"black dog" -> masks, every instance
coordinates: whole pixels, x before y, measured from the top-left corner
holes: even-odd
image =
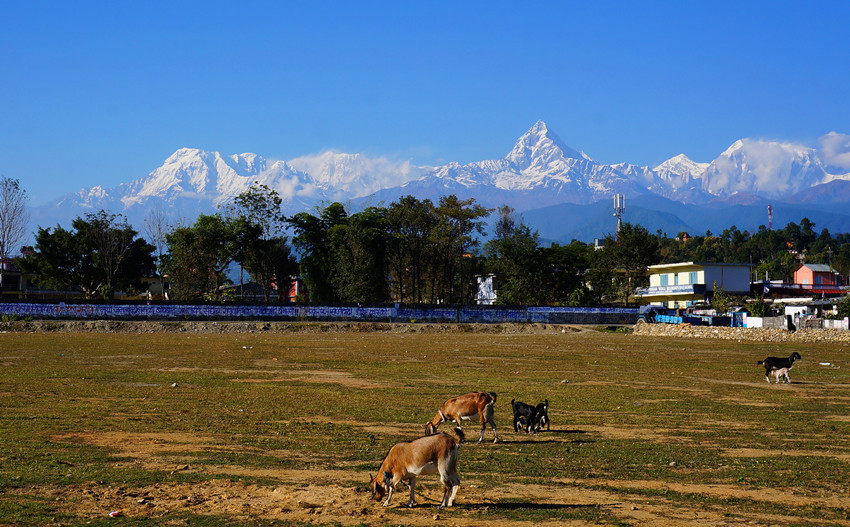
[[[795,360],[799,360],[802,358],[800,354],[794,351],[790,356],[786,358],[768,357],[764,360],[756,363],[765,367],[765,377],[768,383],[770,383],[770,373],[774,370],[785,369],[790,370],[792,367]],[[787,380],[787,372],[785,376]],[[776,382],[780,382],[778,378]]]
[[[548,398],[545,403],[540,403],[535,407],[520,401],[511,400],[511,404],[513,412],[513,422],[515,431],[522,429],[527,433],[535,433],[544,426],[549,430],[548,406]]]

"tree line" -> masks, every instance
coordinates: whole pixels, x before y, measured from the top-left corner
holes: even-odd
[[[491,210],[471,200],[448,195],[435,202],[407,195],[385,207],[375,206],[354,212],[337,202],[306,212],[283,216],[279,194],[265,185],[255,185],[213,214],[200,214],[193,223],[169,224],[163,210],[151,210],[144,221],[145,239],[121,216],[104,210],[73,219],[70,227],[38,228],[34,252],[17,263],[47,289],[76,291],[88,298],[111,298],[116,291],[141,292],[142,278],[166,275],[172,300],[225,300],[228,270],[234,268],[261,287],[266,301],[285,298],[291,277],[300,276],[312,303],[377,303],[474,304],[480,277],[495,275],[499,304],[526,305],[593,305],[633,303],[635,289],[648,284],[647,266],[678,261],[753,263],[754,277],[789,280],[798,262],[829,263],[845,276],[850,270],[850,235],[816,231],[808,218],[775,231],[762,227],[754,234],[731,227],[716,236],[708,232],[701,236],[651,234],[640,225],[624,223],[620,232],[605,234],[601,247],[575,240],[568,244],[543,244],[538,233],[525,224],[521,216],[507,205]],[[490,218],[493,232],[485,230]]]
[[[791,222],[781,229],[769,229],[762,224],[755,232],[741,231],[734,225],[715,236],[709,231],[702,235],[690,237],[685,233],[679,233],[676,238],[669,239],[658,233],[657,237],[661,242],[661,262],[693,261],[737,263],[748,263],[754,266],[754,279],[759,280],[765,279],[792,282],[794,273],[800,262],[829,265],[842,276],[850,276],[850,233],[831,234],[826,228],[816,233],[814,223],[804,217],[799,224]]]

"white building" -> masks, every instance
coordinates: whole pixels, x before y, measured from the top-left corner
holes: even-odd
[[[750,295],[750,276],[751,264],[738,264],[691,262],[652,265],[648,269],[650,276],[650,286],[638,290],[635,294],[645,302],[653,304],[662,304],[669,308],[685,308],[700,303],[708,303],[713,296],[715,285],[729,295]]]

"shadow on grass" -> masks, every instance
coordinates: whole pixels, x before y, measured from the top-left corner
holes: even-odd
[[[585,430],[575,429],[573,430],[553,430],[541,432],[535,435],[535,434],[528,435],[529,438],[534,437],[539,439],[521,439],[513,440],[509,439],[501,440],[499,441],[508,444],[525,444],[548,443],[556,442],[558,443],[581,444],[593,442],[589,440],[577,439],[569,441],[559,438],[554,438],[546,439],[545,436],[550,434],[557,435],[561,435],[568,434],[572,435],[583,434],[588,434]]]
[[[568,440],[552,438],[551,439],[525,440],[508,440],[500,441],[500,443],[515,445],[530,445],[537,444],[556,443],[565,445],[568,444],[586,444],[595,442],[591,440],[579,439]]]

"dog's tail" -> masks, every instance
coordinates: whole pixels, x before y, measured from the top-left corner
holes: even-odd
[[[756,363],[759,365],[763,365],[764,363],[765,362],[761,360]]]

